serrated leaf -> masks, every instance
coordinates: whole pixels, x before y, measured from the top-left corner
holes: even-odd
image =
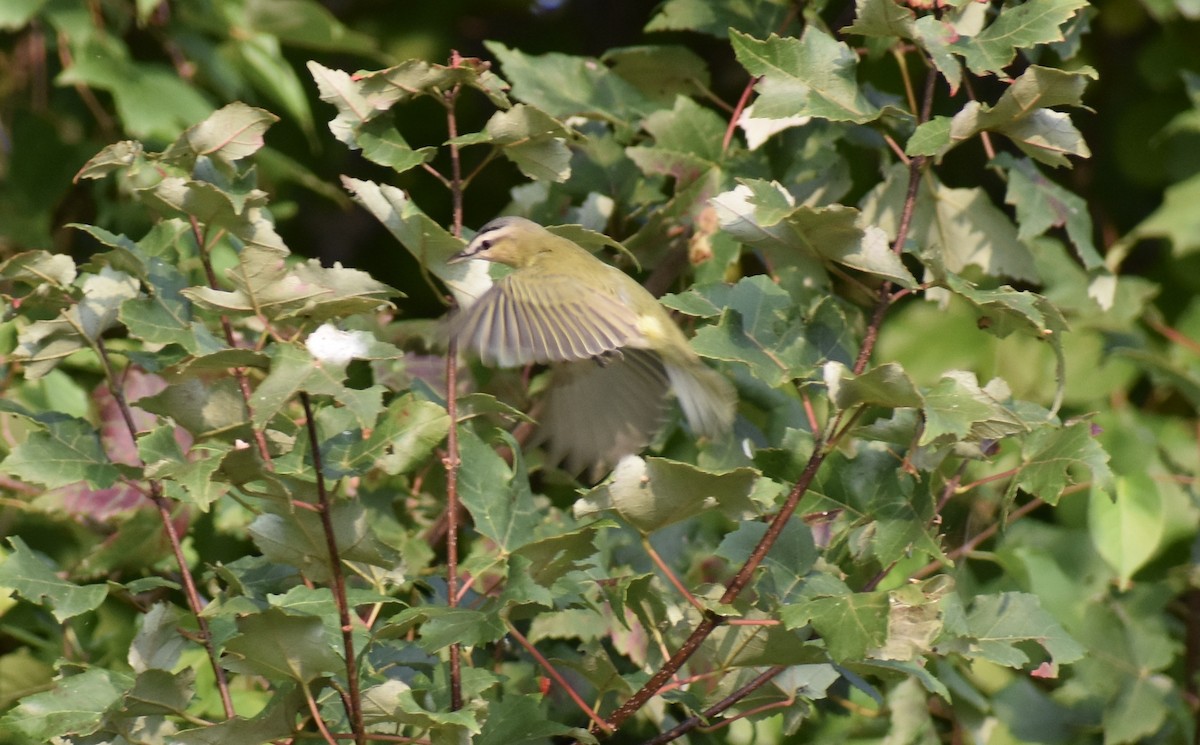
[[[724,39],[732,28],[750,33],[765,34],[778,29],[787,14],[787,4],[776,0],[732,0],[716,3],[705,0],[666,0],[644,29],[648,32],[663,31],[696,31]]]
[[[909,235],[910,245],[920,246],[925,254],[934,258],[926,263],[940,264],[956,274],[968,266],[977,266],[989,276],[1002,276],[1033,281],[1038,279],[1033,258],[1027,246],[1019,240],[1016,227],[1008,216],[994,205],[986,192],[977,188],[951,189],[928,174],[921,179]],[[893,169],[883,183],[864,199],[862,207],[863,221],[880,227],[890,236],[896,235],[897,221],[905,197],[908,168],[901,166]]]
[[[392,679],[366,689],[362,693],[362,707],[364,719],[367,724],[394,723],[422,728],[437,728],[449,726],[460,727],[472,733],[478,733],[480,729],[478,719],[472,710],[456,711],[440,711],[430,710],[420,705],[411,686],[399,680]]]
[[[489,706],[489,714],[481,732],[472,741],[473,745],[519,745],[523,743],[542,743],[557,737],[569,738],[577,742],[595,745],[599,741],[585,729],[569,727],[549,719],[541,703],[542,696],[533,695],[505,696],[497,705]]]
[[[688,184],[710,169],[717,168],[724,157],[722,142],[726,125],[714,112],[697,104],[689,98],[678,96],[672,109],[656,111],[644,120],[642,127],[654,137],[654,144],[626,148],[626,154],[648,175],[666,175],[675,178],[679,184]]]
[[[181,653],[187,646],[188,642],[180,632],[179,623],[182,614],[176,607],[164,602],[157,602],[139,618],[139,629],[129,648],[128,661],[134,671],[140,673],[150,670],[170,671],[174,669],[179,660]]]
[[[307,318],[318,322],[341,316],[370,312],[389,305],[388,298],[400,294],[396,290],[375,280],[365,272],[340,266],[324,267],[315,259],[293,264],[287,262],[285,252],[256,246],[248,246],[239,256],[239,264],[226,273],[235,288],[232,292],[203,287],[194,287],[183,291],[183,295],[201,306],[217,312],[262,314],[268,318],[280,320]]]
[[[954,51],[962,56],[972,71],[978,74],[999,73],[1012,61],[1018,48],[1025,49],[1040,44],[1064,41],[1061,25],[1089,4],[1084,0],[1031,0],[1022,4],[1002,7],[999,14],[983,31],[972,37],[964,37],[954,44]]]
[[[706,471],[684,463],[658,458],[643,459],[636,456],[627,456],[620,461],[607,481],[586,494],[577,501],[574,509],[576,516],[580,517],[611,509],[644,534],[650,534],[664,527],[709,509],[717,508],[732,514],[755,511],[748,498],[759,475],[753,469],[743,468],[723,473]]]
[[[248,532],[263,554],[274,561],[294,566],[313,581],[326,582],[330,577],[328,545],[322,521],[316,513],[306,510],[298,510],[289,514],[262,513],[249,525]],[[368,523],[368,514],[360,502],[339,501],[334,503],[331,515],[335,540],[341,561],[359,561],[376,566],[394,565],[394,561],[383,555],[384,549],[375,538]]]
[[[974,374],[967,371],[947,371],[935,386],[924,394],[923,412],[926,424],[918,444],[927,445],[943,439],[954,441],[1000,440],[1010,435],[1026,431],[1027,427],[1016,415],[979,386]]]
[[[225,642],[225,657],[222,663],[231,670],[264,676],[273,680],[291,679],[304,685],[319,676],[344,670],[344,663],[329,643],[324,623],[320,617],[290,615],[278,609],[273,608],[237,619],[238,634]]]
[[[345,433],[345,447],[335,447],[336,436],[328,441],[323,462],[328,477],[337,478],[364,473],[375,466],[392,475],[405,473],[424,463],[448,432],[449,419],[443,407],[408,393],[393,400],[367,438],[363,438],[361,431]]]
[[[874,226],[862,227],[862,215],[854,208],[836,204],[824,207],[796,206],[793,197],[776,182],[747,179],[732,190],[719,195],[712,200],[724,232],[751,246],[768,252],[774,262],[780,265],[797,264],[803,269],[811,265],[811,259],[827,260],[890,279],[906,287],[916,287],[916,280],[891,249],[884,231]]]
[[[107,146],[85,163],[75,176],[75,180],[84,179],[96,179],[103,178],[111,173],[134,165],[143,156],[144,146],[139,141],[127,140],[112,144]]]
[[[836,663],[865,658],[869,650],[880,647],[886,643],[888,628],[888,595],[884,592],[871,592],[815,598],[798,604],[783,606],[779,616],[787,628],[798,628],[810,623],[824,638],[831,657]]]
[[[13,550],[0,565],[0,585],[15,590],[32,603],[50,605],[54,617],[61,622],[98,608],[107,596],[108,588],[103,584],[79,585],[59,577],[55,570],[36,554],[17,536],[8,538]]]
[[[610,65],[613,72],[637,87],[639,90],[666,105],[672,104],[678,95],[688,96],[710,89],[710,79],[707,62],[684,45],[642,45],[611,49],[605,52],[601,60]]]
[[[463,249],[465,244],[425,214],[408,195],[396,187],[342,177],[342,183],[351,193],[354,200],[374,215],[410,253],[430,272],[445,283],[460,301],[475,298],[491,286],[492,281],[483,262],[472,261],[447,264],[448,259]]]
[[[495,113],[488,121],[481,137],[467,135],[456,140],[460,144],[491,143],[501,148],[501,153],[516,165],[530,179],[558,182],[565,181],[570,175],[571,153],[565,142],[574,134],[560,122],[537,108],[524,104],[517,104],[508,110]]]
[[[35,693],[24,697],[2,720],[5,725],[36,741],[49,742],[68,735],[85,736],[97,731],[105,721],[105,715],[109,708],[116,704],[133,681],[128,676],[96,667],[77,674],[60,678],[52,690]]]
[[[1157,553],[1166,529],[1166,515],[1161,494],[1153,478],[1145,473],[1136,472],[1118,476],[1114,483],[1114,492],[1111,496],[1100,489],[1091,490],[1088,505],[1088,531],[1098,554],[1116,571],[1121,588],[1130,589],[1132,576]]]
[[[697,352],[707,357],[747,365],[756,377],[773,386],[808,374],[813,367],[821,362],[819,350],[809,343],[800,310],[787,292],[765,276],[743,278],[734,286],[716,285],[691,290],[713,306],[723,310],[719,324],[702,327],[691,341]]]
[[[1085,651],[1040,604],[1036,596],[1018,592],[1006,592],[997,594],[976,596],[966,618],[968,639],[968,647],[962,652],[969,657],[985,659],[1009,667],[1020,667],[1030,662],[1029,657],[1017,645],[1028,642],[1033,642],[1043,647],[1056,666],[1080,660]]]
[[[270,126],[278,121],[278,117],[265,110],[252,107],[240,102],[234,102],[214,112],[201,122],[188,128],[163,155],[166,160],[185,159],[188,168],[197,156],[216,158],[227,163],[232,163],[253,154],[264,146],[263,135]]]
[[[478,646],[497,641],[508,632],[502,620],[494,614],[465,608],[453,608],[441,606],[426,605],[407,609],[392,619],[397,631],[419,624],[419,637],[417,643],[423,649],[432,653],[454,644],[461,644],[465,646]]]
[[[75,262],[70,256],[63,254],[54,254],[41,250],[20,253],[0,263],[0,276],[13,281],[26,283],[36,287],[45,284],[64,289],[71,286],[77,275]]]
[[[1090,422],[1081,421],[1065,427],[1045,426],[1034,431],[1022,444],[1022,464],[1019,477],[1013,485],[1051,504],[1056,504],[1066,487],[1087,478],[1098,492],[1111,493],[1113,488],[1113,474],[1108,464],[1109,456],[1096,440]]]
[[[42,484],[49,488],[56,488],[79,481],[85,481],[94,488],[104,489],[113,485],[121,474],[107,455],[98,433],[92,425],[84,420],[52,413],[36,418],[42,429],[29,434],[25,441],[15,446],[0,465],[5,473],[30,482]]]
[[[736,31],[731,32],[730,41],[739,62],[752,74],[761,78],[755,87],[760,96],[755,102],[756,116],[763,117],[813,116],[833,121],[847,121],[861,124],[876,119],[882,113],[859,89],[856,78],[857,57],[847,45],[837,41],[814,25],[808,25],[800,39],[779,37],[773,34],[764,41]]]
[[[1008,136],[1026,155],[1053,166],[1070,166],[1067,156],[1090,157],[1090,152],[1081,135],[1065,113],[1052,110],[1054,106],[1082,106],[1082,95],[1088,81],[1096,78],[1096,73],[1089,68],[1071,72],[1036,66],[1031,66],[1007,88],[993,107],[973,100],[969,102],[952,118],[938,117],[918,127],[905,149],[909,154],[941,156],[960,143],[984,131],[992,131]]]
[[[1006,153],[1000,153],[994,161],[1008,172],[1005,202],[1014,206],[1017,213],[1018,237],[1026,241],[1043,234],[1052,227],[1064,228],[1084,268],[1088,270],[1098,270],[1104,268],[1104,259],[1095,248],[1092,237],[1093,226],[1086,202],[1080,197],[1045,177],[1031,160],[1014,158]]]
[[[471,513],[476,529],[496,543],[501,552],[509,553],[518,549],[533,539],[539,519],[527,481],[522,471],[513,472],[496,452],[469,429],[459,428],[459,455],[461,463],[458,479],[460,498],[464,506]],[[520,451],[513,443],[509,443],[515,453]]]
[[[252,718],[235,717],[194,729],[179,731],[171,736],[172,745],[256,745],[286,738],[294,733],[296,712],[305,705],[304,695],[299,686],[292,684],[278,684],[275,694],[265,708]]]
[[[577,115],[604,120],[618,126],[652,113],[658,107],[637,89],[595,59],[555,53],[533,56],[507,47],[497,42],[485,42],[485,46],[500,62],[505,74],[512,84],[513,95],[558,119]]]
[[[842,363],[830,361],[824,365],[824,378],[831,400],[840,411],[862,404],[868,404],[892,408],[921,406],[922,398],[916,387],[900,365],[893,363],[881,365],[856,376]]]

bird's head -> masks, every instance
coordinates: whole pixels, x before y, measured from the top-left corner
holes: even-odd
[[[553,242],[545,240],[553,235],[537,224],[522,217],[510,216],[495,219],[483,225],[464,250],[449,259],[449,264],[474,259],[481,259],[519,268],[527,265],[539,254],[550,249]]]

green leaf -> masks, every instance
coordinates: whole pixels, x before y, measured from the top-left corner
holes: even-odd
[[[507,628],[498,616],[473,609],[426,605],[407,609],[393,618],[397,633],[415,624],[420,624],[418,646],[430,653],[446,648],[452,644],[461,644],[465,646],[480,646],[497,641],[507,633]]]
[[[980,387],[973,373],[962,371],[948,371],[934,388],[925,393],[923,410],[926,425],[918,444],[927,445],[941,440],[954,441],[1000,440],[1008,436],[1026,431],[1028,426],[997,399],[997,393],[1007,398],[1008,390],[1004,385],[1000,391],[991,385],[987,390]]]
[[[651,113],[658,107],[633,86],[594,59],[555,53],[536,56],[526,54],[493,41],[484,45],[500,62],[506,75],[511,82],[513,95],[560,120],[572,116],[582,116],[604,120],[618,126]]]
[[[1160,492],[1153,478],[1145,472],[1136,472],[1119,476],[1115,480],[1113,496],[1099,489],[1091,490],[1088,505],[1088,532],[1097,551],[1116,572],[1122,589],[1129,589],[1133,575],[1158,552],[1166,529],[1165,521],[1167,517]]]
[[[0,465],[4,472],[21,479],[55,488],[82,481],[97,489],[104,489],[113,485],[121,474],[108,456],[96,430],[91,424],[83,420],[59,414],[51,413],[35,417],[41,429],[30,433],[24,441],[12,449]]]
[[[976,596],[966,619],[968,638],[963,654],[969,657],[985,659],[1009,667],[1021,667],[1030,662],[1028,655],[1017,646],[1022,643],[1033,642],[1043,647],[1050,656],[1055,666],[1076,661],[1083,657],[1085,651],[1041,606],[1036,596],[1026,593],[1006,592],[997,594]]]
[[[351,193],[354,200],[374,215],[411,254],[431,273],[446,284],[457,297],[475,298],[492,284],[485,267],[479,266],[484,262],[461,262],[447,265],[447,260],[465,247],[464,241],[452,235],[427,215],[401,190],[395,187],[343,177],[342,183]]]
[[[36,15],[47,0],[12,0],[0,7],[0,28],[16,31],[24,26]]]
[[[327,538],[320,516],[310,510],[298,510],[288,514],[262,513],[248,527],[249,535],[265,556],[274,561],[296,567],[307,577],[318,582],[328,581],[331,575]],[[335,501],[331,516],[334,537],[341,561],[358,561],[377,566],[394,566],[394,559],[383,555],[384,549],[374,536],[368,523],[369,515],[360,501]]]
[[[37,741],[50,742],[65,736],[86,736],[99,730],[104,723],[108,710],[117,703],[132,681],[129,677],[97,667],[86,670],[78,674],[62,677],[53,689],[24,697],[2,720],[3,724]]]
[[[185,167],[190,167],[198,156],[214,158],[227,163],[232,163],[252,155],[264,146],[263,135],[270,126],[278,121],[278,117],[265,110],[252,107],[236,101],[218,110],[199,123],[188,128],[163,155],[166,160],[185,159]]]
[[[864,224],[859,210],[841,205],[822,207],[796,206],[794,198],[779,183],[747,179],[733,190],[719,195],[712,200],[720,220],[722,230],[747,245],[763,250],[779,265],[798,265],[803,270],[812,266],[812,259],[823,259],[887,278],[906,287],[915,287],[917,282],[890,247],[886,234],[874,226],[860,227]]]
[[[278,609],[272,608],[260,613],[237,618],[238,634],[225,642],[224,666],[235,671],[264,676],[272,680],[290,679],[305,685],[319,676],[344,671],[345,666],[340,656],[330,645],[324,622],[320,617],[290,615]]]
[[[920,179],[917,201],[908,237],[910,246],[920,246],[923,252],[933,258],[927,263],[940,264],[952,272],[959,273],[969,266],[979,267],[988,276],[1038,281],[1035,264],[1028,247],[1019,240],[1016,227],[1008,216],[994,205],[985,191],[978,188],[949,188],[929,174]],[[896,235],[897,217],[901,212],[907,189],[907,167],[900,166],[893,169],[883,183],[864,199],[861,220],[882,228],[890,238]]]
[[[316,322],[357,313],[367,313],[390,305],[387,298],[398,295],[398,291],[375,280],[365,272],[339,266],[324,268],[316,258],[293,264],[287,263],[285,252],[258,246],[247,246],[239,256],[239,264],[226,273],[235,288],[232,292],[203,287],[193,287],[182,292],[184,296],[201,306],[220,313],[260,314],[274,320],[308,318]]]
[[[377,87],[368,88],[355,78],[342,71],[330,69],[310,60],[308,67],[318,86],[320,98],[338,109],[337,117],[329,124],[330,131],[342,142],[352,148],[362,150],[364,157],[402,173],[432,159],[436,154],[436,148],[427,147],[414,150],[396,129],[392,116],[383,113],[393,102],[391,93]]]
[[[824,639],[830,655],[836,663],[865,658],[869,650],[883,646],[887,642],[889,598],[886,592],[870,592],[815,598],[798,604],[783,606],[779,616],[787,628],[798,628],[810,623]]]
[[[710,86],[710,78],[706,61],[686,47],[674,45],[641,45],[608,50],[601,59],[605,63],[611,66],[612,72],[638,88],[643,93],[664,105],[671,105],[679,95],[689,96],[708,90]]]
[[[1056,504],[1067,486],[1089,478],[1094,489],[1099,493],[1111,494],[1113,490],[1113,475],[1108,464],[1109,457],[1095,438],[1090,421],[1081,421],[1062,428],[1046,426],[1039,428],[1023,441],[1021,450],[1022,468],[1013,488],[1018,488],[1051,504]]]
[[[1088,4],[1085,0],[1032,0],[1018,5],[1003,6],[995,19],[981,33],[960,39],[953,46],[954,51],[962,56],[972,71],[978,74],[999,73],[1012,61],[1018,48],[1027,49],[1039,44],[1064,41],[1064,37],[1060,27]]]
[[[753,513],[755,508],[748,498],[759,475],[753,469],[742,468],[722,473],[706,471],[687,464],[659,458],[644,459],[629,455],[619,463],[608,480],[583,496],[575,503],[575,515],[580,517],[611,509],[644,534],[649,534],[666,526],[713,508],[719,508],[728,514]]]
[[[332,478],[363,474],[376,467],[391,475],[406,473],[423,464],[448,432],[449,419],[443,407],[408,393],[393,400],[367,438],[363,438],[361,430],[333,436],[323,447],[323,462],[327,475]]]
[[[461,136],[452,142],[459,144],[490,143],[500,147],[503,155],[515,164],[527,177],[537,180],[564,182],[570,175],[570,164],[571,154],[565,142],[574,134],[560,122],[537,108],[524,104],[517,104],[507,111],[499,111],[489,119],[482,134]]]
[[[471,514],[477,530],[492,540],[503,553],[511,553],[532,540],[540,520],[527,482],[521,470],[516,476],[495,451],[469,429],[460,427],[459,438],[460,469],[458,485],[461,502]],[[520,449],[510,441],[509,446],[517,453]]]
[[[244,6],[244,20],[248,28],[276,37],[283,43],[317,50],[349,52],[358,55],[374,52],[378,42],[374,36],[350,30],[329,10],[314,0],[257,0]]]
[[[1043,234],[1052,227],[1064,228],[1084,268],[1088,270],[1096,270],[1104,268],[1104,258],[1097,252],[1092,239],[1093,225],[1085,200],[1045,177],[1032,160],[1014,158],[1006,153],[1000,153],[994,162],[1009,173],[1005,201],[1016,208],[1019,239],[1026,241]]]
[[[697,104],[689,98],[678,96],[673,109],[656,111],[644,120],[643,126],[654,138],[654,144],[649,146],[635,146],[626,149],[626,154],[648,175],[664,175],[674,177],[681,186],[692,182],[705,172],[718,167],[723,158],[722,143],[726,125],[714,112]]]
[[[1066,114],[1052,110],[1053,106],[1082,106],[1082,95],[1088,81],[1096,78],[1096,73],[1089,68],[1071,72],[1032,65],[1008,87],[993,107],[974,101],[968,102],[950,121],[941,116],[918,127],[906,148],[909,154],[942,156],[953,147],[983,131],[992,131],[1008,136],[1026,155],[1055,167],[1071,165],[1066,156],[1090,157],[1090,150]]]
[[[25,283],[37,288],[43,284],[62,289],[70,288],[76,277],[76,264],[70,256],[62,254],[52,254],[46,251],[30,251],[17,254],[0,264],[0,275],[12,281]]]
[[[707,0],[666,0],[644,29],[648,32],[665,31],[696,31],[724,39],[729,36],[730,28],[763,35],[779,28],[788,11],[787,4],[778,0],[728,0],[718,3]]]
[[[473,739],[473,745],[519,745],[523,743],[541,743],[556,737],[569,738],[577,742],[594,745],[600,741],[583,729],[570,727],[550,720],[540,703],[542,696],[532,695],[507,696],[489,708],[488,716],[480,734]]]
[[[151,669],[138,674],[133,686],[124,697],[121,714],[133,716],[151,716],[167,714],[182,714],[187,711],[188,706],[195,692],[194,687],[195,672],[187,668],[174,674],[167,670]]]
[[[417,700],[412,687],[403,681],[392,679],[380,684],[369,687],[362,692],[362,710],[366,724],[394,723],[427,729],[437,730],[449,727],[462,728],[472,733],[479,733],[480,725],[475,712],[469,709],[461,711],[439,711],[426,709]]]
[[[286,738],[294,734],[296,712],[305,706],[304,695],[297,685],[281,684],[276,687],[276,692],[265,708],[252,718],[236,717],[194,729],[180,731],[171,736],[172,745],[256,745]]]
[[[762,79],[754,86],[760,97],[755,101],[755,113],[757,117],[782,118],[794,116],[812,116],[834,121],[847,121],[861,124],[878,118],[882,113],[859,89],[856,78],[857,57],[848,45],[837,41],[814,25],[808,25],[800,39],[779,37],[773,34],[764,41],[736,31],[731,32],[730,40],[739,62],[752,74]]]
[[[174,669],[188,643],[180,632],[180,621],[183,613],[177,608],[164,602],[157,602],[139,618],[139,629],[129,648],[128,659],[131,667],[139,674],[150,670],[169,671]]]
[[[922,406],[923,398],[900,365],[893,363],[881,365],[856,376],[843,364],[829,361],[824,367],[824,380],[829,391],[830,399],[839,410],[844,410],[863,404],[868,404],[893,408]]]
[[[821,360],[820,351],[809,342],[800,310],[787,292],[764,275],[741,279],[736,285],[714,285],[690,290],[715,309],[724,309],[718,324],[702,327],[691,341],[697,352],[706,357],[747,365],[754,375],[769,385],[777,386],[789,380],[806,376]]]
[[[1171,244],[1173,256],[1182,257],[1200,251],[1200,212],[1194,208],[1200,198],[1200,175],[1195,175],[1167,187],[1164,192],[1162,203],[1147,217],[1124,236],[1111,248],[1106,260],[1109,267],[1117,267],[1139,241],[1161,237]]]
[[[56,619],[61,622],[98,608],[107,596],[108,590],[106,584],[79,585],[60,578],[52,566],[28,548],[19,536],[12,536],[8,539],[13,550],[0,565],[0,586],[15,590],[32,603],[49,604]]]
[[[140,139],[173,139],[186,127],[208,116],[214,108],[195,86],[179,77],[176,71],[165,65],[133,62],[123,44],[95,35],[74,49],[73,63],[56,77],[56,83],[62,85],[82,85],[110,93],[125,132]]]

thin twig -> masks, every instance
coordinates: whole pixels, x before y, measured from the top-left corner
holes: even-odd
[[[611,729],[593,708],[587,704],[545,657],[540,653],[532,643],[515,628],[512,623],[506,620],[505,623],[509,634],[534,658],[547,674],[551,678],[560,686],[567,695],[593,723],[593,727],[598,727],[606,733],[611,733]]]
[[[706,609],[693,594],[689,592],[672,570],[668,567],[663,559],[653,547],[648,537],[643,536],[642,541],[643,547],[653,562],[665,576],[670,584],[696,609],[703,613]]]
[[[339,615],[347,674],[348,694],[348,713],[353,732],[357,735],[356,742],[362,745],[365,732],[362,710],[357,667],[357,659],[354,646],[350,607],[347,599],[345,580],[341,564],[340,554],[335,535],[332,513],[332,504],[324,479],[319,437],[310,398],[306,391],[301,391],[299,396],[304,410],[315,476],[318,497],[321,507],[320,515],[329,558],[332,590]]]
[[[190,222],[193,236],[209,287],[214,290],[219,290],[218,282],[208,249],[208,243],[197,218],[191,215]],[[253,422],[252,390],[244,367],[234,367],[233,372],[246,409],[247,421]],[[268,470],[274,470],[274,466],[264,432],[261,428],[250,426],[261,459]],[[222,313],[220,321],[227,346],[236,348],[236,337],[229,317]]]
[[[642,745],[663,745],[674,740],[690,731],[699,727],[708,719],[719,714],[767,683],[785,670],[786,666],[780,665],[769,668],[744,686],[704,711],[700,714],[689,718],[670,730],[644,742]]]
[[[182,548],[182,542],[174,524],[170,501],[164,495],[161,482],[156,479],[147,479],[151,500],[157,509],[175,559],[179,568],[185,596],[198,628],[198,636],[213,669],[224,712],[228,719],[237,715],[231,699],[226,673],[220,664],[207,619],[201,614],[204,607]],[[131,439],[136,442],[137,429],[122,387],[115,374],[103,338],[96,338],[95,348],[111,390]],[[139,459],[139,466],[144,472],[145,466]]]
[[[452,336],[448,345],[446,364],[447,398],[447,413],[450,422],[447,441],[447,452],[444,460],[447,482],[446,524],[447,528],[447,601],[452,608],[459,604],[458,580],[459,498],[457,485],[460,460],[457,433],[458,421],[457,398],[457,363],[458,355],[457,340]],[[459,147],[452,142],[459,135],[455,107],[461,88],[457,85],[443,97],[447,112],[447,125],[451,164],[450,188],[453,206],[453,235],[461,238],[463,223],[463,182]],[[449,647],[450,683],[450,706],[455,712],[463,707],[461,672],[461,645],[454,643]],[[451,67],[457,67],[462,59],[457,51],[451,51]]]

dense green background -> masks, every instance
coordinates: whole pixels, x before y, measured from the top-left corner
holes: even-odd
[[[376,70],[414,59],[445,65],[453,51],[495,63],[486,41],[512,51],[493,71],[509,79],[525,55],[599,56],[635,44],[684,44],[707,63],[710,94],[731,107],[750,79],[723,32],[642,30],[666,6],[746,12],[755,39],[768,36],[755,12],[786,14],[785,2],[310,2],[309,0],[6,0],[0,5],[0,744],[77,730],[103,715],[107,727],[134,720],[137,680],[196,696],[162,706],[172,727],[224,719],[202,649],[160,669],[127,656],[133,635],[161,653],[191,624],[176,587],[177,567],[151,510],[91,512],[38,486],[61,486],[53,446],[117,419],[101,354],[79,356],[39,379],[19,336],[78,305],[81,280],[117,267],[142,288],[119,300],[127,330],[106,340],[147,370],[203,356],[190,329],[162,355],[137,293],[170,297],[178,278],[208,314],[196,314],[217,336],[216,311],[266,350],[251,363],[274,408],[253,422],[275,436],[287,491],[311,498],[303,413],[290,393],[312,389],[325,433],[358,427],[359,442],[395,438],[384,468],[362,467],[369,457],[333,436],[342,527],[362,529],[356,605],[388,608],[378,620],[363,684],[403,702],[378,717],[404,733],[446,742],[469,731],[486,743],[518,742],[505,722],[537,722],[543,742],[589,724],[506,632],[521,628],[606,714],[677,648],[698,616],[665,582],[631,525],[636,517],[607,501],[629,485],[588,492],[581,519],[613,519],[580,528],[569,513],[578,494],[566,475],[543,468],[535,450],[511,469],[491,452],[509,443],[482,417],[464,428],[464,500],[475,525],[465,533],[466,565],[513,579],[534,567],[554,540],[586,554],[444,616],[444,552],[425,536],[445,503],[438,448],[447,425],[427,321],[443,312],[414,255],[414,238],[456,247],[449,191],[419,167],[396,173],[336,141],[306,62],[332,70]],[[743,432],[758,439],[755,457],[696,446],[671,427],[653,449],[670,460],[652,461],[661,500],[647,518],[653,545],[709,604],[799,476],[814,418],[846,424],[793,524],[736,612],[783,622],[724,657],[706,649],[689,672],[719,669],[709,685],[649,708],[616,737],[641,743],[727,694],[782,658],[787,674],[740,705],[785,708],[691,742],[1104,743],[1193,741],[1200,709],[1200,6],[1189,0],[1114,0],[1084,8],[1066,27],[1068,42],[1023,46],[1013,77],[1032,65],[1093,68],[1083,107],[1061,104],[1092,156],[1039,171],[1084,200],[1091,224],[1085,227],[1120,279],[1112,308],[1100,308],[1085,293],[1103,270],[1083,272],[1061,225],[1027,237],[1040,279],[1018,278],[1015,289],[1043,293],[1073,329],[1035,339],[1056,325],[1055,311],[1004,285],[1012,275],[970,267],[938,279],[952,290],[949,310],[922,300],[916,290],[886,313],[871,373],[821,377],[828,358],[851,363],[883,276],[884,263],[849,264],[827,255],[796,268],[766,247],[689,277],[662,261],[669,227],[698,231],[672,167],[671,137],[716,151],[727,112],[696,96],[705,115],[672,119],[670,97],[653,101],[659,128],[629,120],[575,125],[623,157],[597,168],[601,153],[576,143],[575,173],[547,193],[576,206],[595,184],[611,176],[628,219],[612,221],[650,279],[662,266],[699,349],[723,364],[742,390]],[[329,681],[342,675],[333,601],[320,593],[335,584],[315,547],[288,553],[288,539],[320,532],[221,471],[159,474],[192,521],[180,517],[186,557],[212,596],[240,715],[228,743],[253,743],[257,726],[274,739],[307,714],[297,680],[320,697],[321,714],[347,732]],[[219,163],[268,195],[277,233],[293,253],[362,270],[406,296],[394,317],[367,313],[386,291],[364,275],[290,264],[307,281],[346,292],[310,314],[279,312],[274,330],[311,332],[315,316],[339,318],[405,348],[353,364],[347,382],[325,380],[290,336],[261,334],[260,318],[208,293],[177,225],[142,239],[161,218],[139,190],[153,169],[189,178],[194,154],[155,155],[132,168],[104,161],[76,182],[83,165],[120,139],[160,154],[187,128],[234,100],[275,113],[263,150]],[[729,190],[735,178],[843,179],[837,202],[867,211],[891,156],[881,136],[912,133],[884,116],[788,132],[756,151],[712,157],[714,180]],[[1013,160],[989,164],[981,138],[972,136],[934,167],[939,183],[977,189],[1022,225],[1045,215],[1004,200]],[[434,170],[448,173],[447,115],[429,88],[395,108],[397,130],[412,148],[438,147]],[[523,171],[499,156],[469,188],[463,221],[469,229],[509,207]],[[700,507],[679,494],[754,485],[760,515],[740,518],[712,511],[668,525],[669,511]],[[865,88],[899,97],[904,82],[884,36],[843,40],[863,46],[856,79]],[[405,214],[408,235],[377,220],[389,206],[348,197],[341,176],[405,189],[427,217]],[[440,657],[452,642],[468,645],[473,677],[465,712],[449,712]],[[744,328],[755,339],[780,340],[786,375],[749,352],[729,353],[741,329],[719,305],[769,310]],[[151,416],[139,424],[142,463],[183,462],[169,425]],[[460,133],[477,133],[496,111],[479,85],[477,68],[456,108]],[[854,3],[795,4],[803,21],[837,31],[854,19]],[[606,609],[627,602],[664,641],[631,640]],[[503,400],[522,402],[528,380],[474,369],[480,384]],[[536,57],[512,96],[549,108]],[[971,75],[972,97],[996,103],[1010,85],[993,75]],[[80,283],[29,281],[57,265],[53,253],[72,257]],[[1065,356],[1064,403],[1060,420],[1043,416],[1057,393],[1053,349]],[[382,683],[390,666],[411,666],[413,697]],[[208,439],[230,462],[244,421]],[[932,115],[951,116],[963,107],[940,83]],[[170,742],[124,731],[71,742]],[[946,372],[1004,379],[1012,398]],[[246,254],[269,291],[272,253]],[[281,671],[272,656],[301,650],[302,672]],[[213,241],[218,270],[237,265],[228,244]],[[923,279],[936,260],[909,254],[906,268]],[[152,273],[147,255],[175,261],[182,274]],[[132,447],[91,455],[128,464]],[[486,395],[466,404],[493,413],[504,408]],[[804,327],[819,360],[787,333]],[[118,377],[128,396],[142,393],[137,375]],[[829,548],[814,546],[829,512]],[[516,538],[494,527],[506,520],[525,529]],[[610,573],[602,590],[582,566]],[[387,399],[355,398],[378,383]],[[742,279],[731,296],[714,279]],[[584,661],[613,661],[613,677]],[[553,200],[530,209],[558,218]],[[485,148],[465,149],[468,171]]]

